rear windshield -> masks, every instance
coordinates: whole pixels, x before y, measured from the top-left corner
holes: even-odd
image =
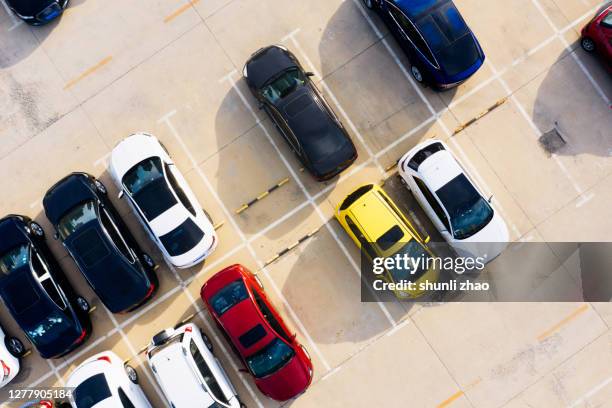
[[[242,280],[240,279],[231,283],[222,289],[216,294],[212,298],[210,302],[215,312],[219,316],[223,314],[235,305],[248,298],[248,293]]]
[[[186,253],[194,248],[201,241],[204,236],[204,232],[194,223],[192,219],[189,218],[178,227],[172,231],[160,237],[161,242],[168,252],[170,256],[178,256]]]
[[[100,373],[89,378],[82,383],[75,389],[73,394],[76,405],[77,408],[90,408],[102,401],[103,401],[111,397],[111,392],[105,378],[104,374]]]
[[[250,369],[256,378],[261,378],[269,375],[277,371],[288,363],[293,357],[295,353],[288,345],[278,338],[269,343],[264,349],[246,359]]]
[[[38,322],[34,324],[24,328],[25,331],[31,341],[40,348],[43,348],[51,344],[64,341],[65,338],[70,338],[70,334],[75,332],[73,322],[68,319],[65,314],[58,311],[53,311]]]
[[[7,275],[14,270],[24,266],[28,265],[30,257],[29,245],[24,244],[14,248],[3,254],[0,258],[0,273]]]
[[[384,251],[390,248],[394,245],[404,237],[404,233],[398,225],[394,225],[396,226],[391,227],[388,231],[378,238],[376,242],[382,251]]]
[[[64,240],[73,233],[89,222],[97,219],[97,215],[94,201],[87,201],[87,202],[77,205],[61,218],[57,225],[57,229],[60,237]]]

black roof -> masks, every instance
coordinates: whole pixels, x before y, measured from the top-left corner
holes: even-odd
[[[72,173],[59,181],[46,192],[43,201],[43,206],[47,217],[52,224],[56,225],[64,214],[78,204],[88,200],[96,198],[96,195],[90,187],[90,176],[85,173]]]
[[[288,69],[297,66],[291,57],[290,53],[277,46],[270,46],[255,52],[246,64],[248,76],[247,79],[248,83],[256,88],[261,88],[271,79]]]

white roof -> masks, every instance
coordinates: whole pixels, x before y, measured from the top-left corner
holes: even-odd
[[[183,352],[183,346],[180,342],[176,342],[158,351],[150,360],[150,364],[155,367],[155,375],[167,398],[169,398],[176,408],[208,407],[214,403],[214,401],[200,383],[198,379],[192,370],[191,366]]]
[[[418,172],[429,187],[434,192],[456,177],[464,172],[450,152],[446,150],[442,150],[428,157],[419,167]]]

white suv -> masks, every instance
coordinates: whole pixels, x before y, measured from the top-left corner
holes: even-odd
[[[235,390],[223,368],[212,352],[212,344],[206,335],[194,324],[187,324],[176,329],[167,329],[155,335],[147,350],[147,357],[148,363],[170,406],[174,408],[205,408],[209,407],[218,408],[239,408],[245,406],[240,401]]]
[[[20,358],[23,357],[26,351],[22,342],[18,339],[14,337],[8,337],[0,326],[0,388],[1,388],[8,384],[17,375],[20,370]]]

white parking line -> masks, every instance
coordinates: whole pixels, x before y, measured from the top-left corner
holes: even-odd
[[[567,52],[569,52],[576,63],[580,68],[606,105],[610,107],[610,100],[605,93],[600,85],[596,81],[567,41],[563,35],[562,31],[558,29],[550,17],[541,4],[539,0],[531,0],[534,5],[542,15],[557,37],[563,44]]]
[[[303,183],[282,152],[275,141],[270,134],[267,128],[259,121],[258,125],[262,130],[266,137],[277,153],[283,163],[319,217],[328,231],[332,236],[345,256],[351,264],[354,270],[361,279],[365,279],[361,275],[361,270],[349,253],[344,244],[342,243],[317,204],[310,193],[305,187]],[[245,106],[256,120],[257,116],[253,108],[235,82],[232,75],[225,76],[225,80],[229,81],[234,90],[239,96]],[[396,323],[386,307],[382,302],[377,302],[377,304],[389,322],[394,326]],[[377,297],[372,288],[368,285],[374,296]]]
[[[569,408],[574,408],[584,404],[585,407],[591,406],[589,405],[588,400],[610,384],[612,384],[612,376],[611,376],[590,390],[570,405],[569,404]]]
[[[255,251],[237,224],[232,214],[221,200],[218,194],[206,176],[199,167],[198,164],[171,121],[171,119],[176,113],[176,111],[171,111],[162,117],[158,122],[165,123],[186,154],[196,172],[204,183],[214,198],[221,207],[227,220],[230,222],[239,235],[242,242],[245,243],[248,250],[251,255],[257,262],[259,267],[264,273],[270,282],[273,289],[277,295],[281,300],[292,318],[328,371],[330,368],[329,364],[322,354],[318,347],[311,337],[307,330],[274,281],[271,277],[267,269],[263,266],[263,262],[259,260]]]

